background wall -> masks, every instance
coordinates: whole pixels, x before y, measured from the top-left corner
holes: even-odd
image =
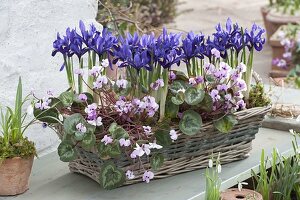
[[[59,69],[62,63],[62,57],[52,57],[51,55],[53,42],[56,37],[57,32],[63,33],[68,26],[73,27],[77,26],[80,19],[87,23],[92,22],[96,23],[94,19],[97,11],[97,0],[5,0],[1,0],[0,5],[0,101],[0,105],[13,105],[17,85],[18,77],[22,75],[23,85],[23,93],[27,94],[33,89],[39,98],[45,96],[47,90],[52,89],[56,95],[67,88],[65,71],[59,73]],[[35,142],[40,155],[44,154],[55,149],[59,142],[55,133],[50,129],[43,129],[39,123],[29,129],[26,134],[31,140]]]

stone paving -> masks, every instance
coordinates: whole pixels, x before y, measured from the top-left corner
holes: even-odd
[[[233,22],[237,22],[245,27],[249,27],[249,29],[254,22],[262,26],[263,26],[263,22],[262,17],[260,11],[261,6],[265,5],[269,2],[266,0],[180,0],[180,4],[178,7],[178,13],[182,13],[175,19],[175,24],[171,26],[175,29],[183,31],[187,31],[202,32],[206,34],[212,33],[216,24],[220,22],[225,23],[229,16]],[[265,83],[269,83],[268,75],[270,71],[271,67],[271,48],[266,44],[264,49],[261,53],[256,54],[254,62],[254,70],[259,73],[261,77]]]

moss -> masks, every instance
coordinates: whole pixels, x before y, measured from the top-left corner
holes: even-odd
[[[271,100],[267,94],[265,93],[263,84],[256,84],[258,85],[253,85],[250,91],[249,97],[248,108],[258,107],[262,107],[267,106],[271,104]]]
[[[0,159],[4,159],[11,158],[15,157],[28,158],[32,156],[36,156],[36,151],[34,143],[28,140],[28,138],[23,138],[17,143],[6,145],[4,144],[3,139],[4,138],[0,137]]]

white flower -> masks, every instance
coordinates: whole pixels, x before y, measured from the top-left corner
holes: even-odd
[[[248,185],[248,183],[246,182],[239,182],[238,185],[238,189],[241,193],[243,186],[244,185]]]
[[[26,111],[28,115],[32,115],[34,111],[34,109],[32,105],[31,104],[27,107],[27,111]]]
[[[64,119],[61,113],[60,115],[59,113],[58,117],[60,121],[63,121]]]
[[[106,145],[112,143],[113,141],[113,139],[109,136],[105,135],[101,141],[102,142]]]
[[[289,132],[294,135],[295,133],[293,129],[289,129]]]
[[[147,183],[149,183],[151,179],[155,178],[154,177],[154,173],[150,171],[145,171],[143,175],[143,181]]]
[[[100,66],[94,66],[93,68],[89,70],[89,75],[92,76],[96,76],[100,74],[102,67]]]
[[[119,79],[121,80],[117,80],[116,83],[117,87],[120,88],[125,89],[127,87],[128,81],[124,79]]]
[[[129,179],[130,180],[135,178],[135,176],[133,172],[134,171],[128,170],[127,169],[126,174],[127,179]]]
[[[87,129],[85,125],[81,123],[78,123],[76,126],[76,128],[79,132],[84,133],[86,133]]]
[[[213,160],[211,159],[210,158],[208,164],[209,168],[212,168],[213,166]]]
[[[196,85],[197,83],[195,78],[189,78],[189,84],[192,85]]]
[[[150,131],[152,131],[150,126],[143,126],[144,132],[147,136],[152,135],[152,132]]]
[[[176,131],[174,130],[170,130],[169,134],[172,140],[174,141],[178,139],[178,135]]]
[[[98,118],[94,120],[87,120],[88,123],[94,126],[101,126],[103,124],[102,121],[102,117],[98,116],[100,117],[96,117]]]
[[[164,147],[160,145],[159,145],[154,142],[155,143],[149,143],[149,149],[160,149]]]
[[[127,147],[131,145],[131,143],[129,139],[127,139],[121,138],[119,141],[120,146],[122,147],[123,146]]]
[[[101,65],[105,68],[109,66],[109,62],[108,59],[103,59],[101,63]]]
[[[76,69],[75,68],[74,73],[80,76],[83,76],[84,74],[84,73],[83,69]]]
[[[219,163],[217,166],[217,173],[221,173],[222,169],[221,165]]]
[[[132,157],[130,158],[136,158],[137,156],[140,157],[144,155],[145,153],[145,152],[141,146],[138,146],[140,145],[136,143],[136,147],[135,147],[133,152],[132,152],[130,156]]]

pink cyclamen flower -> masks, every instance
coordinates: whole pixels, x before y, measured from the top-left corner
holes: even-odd
[[[244,99],[243,101],[242,99],[238,101],[236,106],[238,110],[239,109],[245,109],[246,107],[246,102],[245,104]]]
[[[176,78],[176,74],[172,71],[170,71],[169,76],[170,81],[171,80],[175,80]]]
[[[151,179],[155,178],[154,177],[154,173],[150,171],[145,171],[143,175],[143,181],[147,183],[149,183]]]
[[[47,98],[44,98],[35,104],[35,108],[42,110],[45,110],[50,108],[49,104],[51,103],[51,99]]]
[[[222,85],[217,85],[217,90],[221,91],[225,91],[225,93],[228,89],[228,86],[225,84],[220,84]]]
[[[174,141],[178,139],[178,135],[176,131],[175,130],[171,130],[169,133],[170,137],[171,137],[172,141]]]
[[[204,77],[202,76],[197,76],[195,79],[197,84],[201,84],[204,83]]]
[[[107,68],[109,65],[109,60],[107,59],[103,59],[101,63],[101,65],[105,68]]]
[[[80,76],[83,76],[84,74],[84,73],[83,69],[76,69],[75,68],[74,73]]]
[[[106,145],[112,143],[113,141],[113,139],[109,136],[105,135],[101,141],[102,142]]]
[[[228,64],[224,62],[220,62],[220,66],[219,64],[220,68],[221,69],[225,71],[229,71],[231,68]]]
[[[87,129],[86,126],[83,125],[85,124],[79,123],[76,125],[76,128],[79,132],[84,133],[86,133]]]
[[[215,89],[213,89],[210,94],[211,97],[214,102],[219,100],[221,98],[219,94],[219,91]]]
[[[81,101],[87,101],[87,97],[86,94],[81,93],[80,95],[79,93],[78,99]]]
[[[220,58],[220,51],[215,48],[214,48],[211,50],[211,54],[215,56],[216,58]]]
[[[189,84],[195,86],[193,85],[197,85],[196,79],[194,78],[189,78]]]
[[[93,88],[96,89],[100,89],[104,86],[102,85],[106,85],[108,82],[108,80],[106,76],[104,74],[103,76],[99,76],[95,82],[93,82]]]
[[[148,116],[151,117],[153,117],[158,109],[159,107],[159,106],[156,102],[154,97],[150,96],[145,96],[143,99],[146,109],[145,107]]]
[[[227,101],[231,101],[232,99],[232,95],[231,94],[228,94],[224,95],[225,100]]]
[[[154,134],[152,132],[152,130],[150,126],[143,126],[144,132],[147,136]]]
[[[123,147],[121,146],[127,147],[131,145],[131,143],[129,139],[127,139],[121,138],[119,141],[120,146]]]
[[[236,84],[238,91],[246,91],[247,90],[247,86],[244,80],[242,79],[238,79],[236,82]]]
[[[162,87],[164,87],[164,83],[163,79],[159,79],[157,80],[153,83],[150,84],[150,86],[153,90],[157,90]]]
[[[136,142],[136,147],[135,147],[133,152],[131,153],[130,157],[134,159],[135,158],[143,156],[145,153],[145,152],[141,146],[139,146]]]
[[[238,70],[234,70],[233,72],[232,70],[231,79],[231,80],[236,81],[236,80],[241,78],[242,77],[242,73]]]
[[[48,91],[46,92],[49,97],[53,97],[54,95],[53,90],[52,89],[48,89],[50,90],[46,90]]]
[[[88,119],[90,120],[94,120],[97,116],[97,110],[96,112],[97,108],[97,104],[95,103],[88,105],[85,109],[85,113],[89,114],[88,115]]]
[[[286,52],[283,54],[283,58],[286,58],[284,59],[290,60],[292,57],[292,53],[290,52]]]
[[[164,147],[160,145],[159,145],[155,142],[151,143],[149,143],[149,149],[161,149]]]
[[[214,73],[216,68],[215,67],[213,64],[209,63],[204,63],[204,66],[203,66],[206,72],[206,73],[210,74]]]
[[[116,83],[117,87],[122,89],[126,89],[128,82],[128,81],[124,79],[119,79],[121,80],[117,80]]]
[[[237,67],[237,70],[241,73],[247,72],[246,71],[247,67],[246,66],[244,63],[240,63]]]
[[[102,117],[98,116],[100,117],[98,117],[95,119],[87,120],[88,123],[94,126],[102,126],[103,125],[102,121]]]
[[[94,66],[93,68],[89,70],[89,75],[92,76],[96,77],[97,76],[100,74],[102,68],[99,66]]]
[[[135,178],[135,176],[133,172],[134,171],[128,170],[127,169],[126,174],[127,179],[129,179],[130,180]]]

